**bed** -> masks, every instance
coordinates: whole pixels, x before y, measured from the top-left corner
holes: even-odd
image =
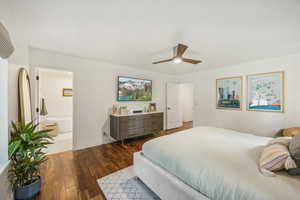
[[[265,177],[259,171],[257,165],[261,149],[273,138],[263,137],[242,133],[231,130],[209,127],[197,127],[188,130],[165,136],[154,139],[144,144],[141,152],[137,152],[134,156],[134,168],[135,172],[140,179],[163,200],[187,200],[191,199],[208,200],[280,200],[284,199],[295,200],[300,198],[300,178],[288,176],[286,172],[279,172],[276,177]]]

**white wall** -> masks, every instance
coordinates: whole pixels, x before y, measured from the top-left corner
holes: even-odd
[[[40,80],[40,99],[44,98],[46,105],[48,113],[47,117],[62,118],[72,118],[73,114],[72,109],[73,111],[73,97],[63,97],[63,88],[73,88],[73,75],[71,72],[51,70],[40,70],[39,74]]]
[[[98,145],[103,143],[103,132],[109,132],[109,110],[112,106],[112,104],[121,104],[116,101],[117,87],[117,75],[149,79],[153,80],[153,99],[152,101],[157,103],[158,110],[165,111],[165,86],[167,81],[177,81],[177,77],[147,71],[139,70],[127,67],[94,60],[81,58],[33,48],[30,48],[29,54],[31,67],[40,67],[64,70],[73,72],[74,83],[73,87],[75,96],[73,97],[74,105],[74,128],[74,140],[75,148],[78,149]],[[126,105],[130,108],[142,108],[150,102],[123,102],[122,105]]]
[[[235,66],[229,66],[217,69],[207,70],[203,70],[197,73],[187,75],[181,78],[183,82],[190,82],[194,83],[195,89],[195,100],[194,105],[195,109],[194,120],[196,125],[206,125],[227,128],[259,135],[272,136],[281,129],[293,126],[300,126],[300,90],[299,86],[300,64],[300,54],[274,58],[240,64]],[[242,111],[236,111],[220,110],[215,108],[215,98],[216,94],[215,87],[215,80],[216,78],[267,72],[278,71],[283,70],[286,72],[285,91],[285,113],[252,112],[245,110],[245,106]],[[244,94],[246,94],[246,84],[244,84]],[[244,105],[246,104],[246,95],[244,95]]]
[[[29,53],[28,44],[27,44],[13,40],[13,44],[15,48],[15,50],[8,60],[9,65],[8,70],[8,88],[9,86],[8,94],[9,114],[8,112],[9,118],[9,122],[18,120],[18,77],[19,71],[22,67],[23,68],[27,69],[30,74],[31,75],[31,70],[29,66]],[[31,76],[30,75],[31,80],[31,84],[33,82],[34,78],[35,77]]]
[[[194,96],[194,88],[193,84],[189,83],[184,83],[180,84],[180,101],[182,113],[182,121],[185,122],[193,121],[193,114]]]
[[[8,167],[8,146],[8,122],[9,124],[8,117],[8,67],[7,60],[2,60],[0,57],[0,198],[3,199],[12,199],[12,194],[7,177]]]
[[[7,60],[4,60],[0,58],[0,169],[3,164],[7,163],[8,159],[7,149],[8,143],[8,65]]]
[[[31,48],[28,54],[31,67],[42,67],[70,71],[74,72],[74,108],[75,148],[82,148],[97,145],[103,143],[102,135],[103,131],[109,132],[108,123],[108,117],[109,109],[116,100],[116,77],[119,75],[139,77],[153,80],[153,101],[158,103],[158,109],[165,111],[165,83],[179,80],[184,83],[190,82],[194,84],[194,121],[196,125],[208,125],[233,129],[246,132],[262,135],[273,135],[279,130],[287,127],[299,125],[300,113],[300,106],[297,99],[300,99],[299,89],[297,87],[300,61],[300,55],[295,55],[273,58],[240,64],[235,66],[227,66],[222,68],[209,70],[201,70],[200,72],[178,77],[170,76],[152,72],[137,70],[131,68],[88,59],[87,59]],[[286,101],[285,113],[272,113],[256,112],[240,111],[227,111],[215,109],[215,79],[222,77],[275,71],[282,70],[286,71]],[[121,103],[133,107],[144,107],[147,103],[142,102],[131,102],[127,103]]]

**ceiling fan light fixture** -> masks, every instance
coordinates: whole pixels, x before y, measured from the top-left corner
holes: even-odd
[[[177,64],[182,62],[182,59],[180,58],[176,58],[172,61]]]
[[[179,44],[177,46],[173,48],[174,50],[174,56],[172,58],[158,61],[154,62],[151,63],[153,64],[157,64],[169,62],[174,62],[172,63],[178,64],[183,62],[193,64],[197,64],[203,62],[200,60],[196,60],[188,58],[183,57],[183,55],[187,49],[188,47],[187,45]]]

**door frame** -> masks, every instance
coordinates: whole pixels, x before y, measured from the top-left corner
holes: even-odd
[[[74,89],[74,72],[72,71],[57,69],[42,67],[34,67],[33,72],[31,72],[35,75],[32,78],[33,83],[34,81],[34,90],[33,88],[34,94],[34,116],[36,120],[37,124],[41,122],[40,109],[41,105],[40,100],[40,94],[41,86],[39,80],[40,82],[40,73],[41,71],[68,72],[72,73],[72,84]],[[72,150],[76,149],[75,148],[75,138],[74,119],[74,94],[73,92],[72,111]]]

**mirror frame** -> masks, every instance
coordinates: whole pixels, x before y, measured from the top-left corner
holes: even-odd
[[[28,83],[29,93],[30,110],[31,122],[33,119],[32,105],[31,94],[31,87],[29,75],[26,69],[25,68],[21,68],[19,72],[18,81],[18,91],[19,115],[19,120],[21,123],[25,123],[25,113],[24,96],[24,91],[23,93],[24,84],[22,84],[26,81]],[[24,79],[25,77],[25,81]]]

